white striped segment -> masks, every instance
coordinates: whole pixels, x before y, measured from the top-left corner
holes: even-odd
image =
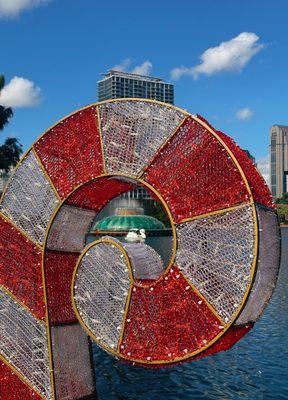
[[[96,211],[83,209],[71,206],[63,205],[59,211],[51,227],[47,242],[47,248],[50,250],[73,252],[81,252],[85,245],[85,241],[86,235],[96,215]]]
[[[185,114],[180,111],[161,104],[142,101],[128,101],[118,101],[104,104],[99,106],[100,122],[100,127],[102,136],[105,164],[108,173],[121,173],[136,177],[155,155],[158,150],[175,131],[177,127],[185,117]]]
[[[147,280],[157,280],[161,276],[165,269],[162,258],[153,248],[149,246],[144,243],[122,243],[123,247],[129,255],[131,261],[133,272],[134,279]]]
[[[23,160],[14,174],[9,184],[1,205],[1,209],[2,213],[12,220],[14,224],[23,230],[31,240],[37,243],[42,244],[44,240],[46,228],[53,212],[58,203],[58,199],[49,181],[46,177],[41,168],[35,156],[31,150],[24,160]]]
[[[1,316],[0,331],[1,335],[0,346],[0,353],[23,377],[26,381],[46,399],[51,399],[51,394],[48,357],[47,338],[45,325],[34,317],[32,313],[25,309],[0,288],[0,312]]]
[[[99,243],[88,249],[80,262],[74,282],[74,302],[82,320],[87,328],[93,333],[99,343],[116,351],[122,328],[123,318],[130,285],[127,266],[125,258],[120,249],[110,243]]]
[[[56,396],[56,400],[65,400],[94,399],[95,389],[93,375],[94,371],[91,358],[89,340],[86,333],[82,328],[80,324],[67,324],[69,325],[51,326],[51,337],[53,349],[53,363],[55,384]]]
[[[184,274],[199,291],[216,311],[224,322],[229,323],[241,304],[251,281],[251,270],[253,263],[254,235],[254,226],[252,208],[249,204],[240,208],[194,220],[180,224],[176,227],[178,240],[178,249],[175,263]]]
[[[254,322],[261,316],[271,297],[275,288],[280,264],[280,236],[278,220],[275,211],[264,208],[260,206],[256,206],[259,226],[259,250],[256,274],[250,294],[244,308],[236,321],[236,325],[242,325],[250,322]]]

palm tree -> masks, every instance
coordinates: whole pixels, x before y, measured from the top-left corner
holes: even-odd
[[[1,105],[0,106],[0,130],[3,130],[4,126],[8,123],[10,119],[13,115],[13,112],[11,108],[9,107],[7,108]],[[5,79],[3,75],[0,75],[0,93],[1,91],[5,85]]]
[[[18,139],[16,138],[7,138],[4,143],[4,144],[0,146],[0,170],[5,170],[6,173],[8,173],[11,167],[15,167],[17,164],[23,151],[22,150],[22,146]]]

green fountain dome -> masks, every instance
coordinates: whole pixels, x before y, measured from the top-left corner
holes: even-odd
[[[91,231],[119,231],[128,231],[131,229],[145,229],[145,231],[161,230],[165,229],[165,225],[160,221],[152,216],[144,215],[141,209],[127,208],[116,209],[116,215],[106,217],[95,223],[92,227]]]

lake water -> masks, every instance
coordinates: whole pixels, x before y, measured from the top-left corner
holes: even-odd
[[[96,373],[98,400],[126,399],[137,400],[184,400],[189,399],[198,400],[231,399],[235,400],[242,399],[265,399],[288,399],[288,228],[282,228],[282,261],[277,286],[272,298],[262,317],[251,331],[230,350],[196,361],[164,369],[152,370],[128,365],[115,359],[93,344],[93,349]]]

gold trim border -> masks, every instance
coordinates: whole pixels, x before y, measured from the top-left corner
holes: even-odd
[[[33,316],[37,321],[38,322],[44,325],[45,325],[45,321],[41,319],[39,319],[27,305],[15,295],[14,295],[12,291],[8,289],[5,285],[1,284],[0,285],[0,290],[1,290],[7,295],[15,302],[20,306],[23,308]]]
[[[91,338],[98,344],[103,347],[103,342],[99,341],[90,329],[85,323],[82,318],[78,310],[77,305],[75,301],[75,284],[77,279],[77,275],[78,269],[83,259],[89,250],[93,247],[102,244],[109,244],[114,247],[118,248],[123,255],[125,260],[125,263],[128,268],[128,274],[130,283],[129,285],[128,294],[125,301],[124,312],[121,325],[121,329],[118,340],[117,345],[117,353],[118,353],[124,334],[126,324],[126,320],[127,314],[129,310],[131,298],[132,291],[134,284],[134,280],[132,264],[129,256],[127,252],[123,246],[119,243],[111,239],[104,238],[95,241],[87,245],[82,251],[78,259],[75,267],[73,272],[71,284],[71,300],[73,309],[76,315],[78,320],[82,327]],[[111,348],[108,345],[107,348]]]
[[[106,173],[107,173],[106,162],[105,154],[105,150],[103,138],[101,124],[101,120],[99,107],[100,106],[96,105],[96,109],[97,127],[98,131],[100,140],[101,150],[103,166],[103,172]]]
[[[54,193],[58,200],[59,201],[61,201],[61,198],[58,192],[46,170],[41,160],[34,147],[34,145],[31,149],[31,151],[36,159],[39,165],[39,167],[47,180],[49,182],[52,189]]]
[[[176,224],[176,226],[189,222],[195,221],[196,220],[208,218],[212,216],[220,214],[224,214],[230,211],[238,210],[239,209],[244,208],[249,205],[251,205],[254,203],[248,202],[246,203],[242,203],[238,205],[233,206],[218,210],[212,211],[208,213],[201,214],[197,216],[186,218],[185,218]]]
[[[27,233],[18,226],[16,224],[10,217],[3,213],[4,212],[0,210],[0,216],[6,221],[11,224],[11,226],[25,237],[30,243],[36,247],[42,252],[43,248],[41,244],[39,242],[35,242],[31,237],[29,237]]]
[[[251,203],[254,222],[254,244],[253,253],[254,257],[250,271],[250,284],[236,312],[236,316],[230,323],[229,327],[232,325],[240,314],[247,299],[252,287],[253,279],[256,273],[257,260],[258,256],[258,223],[256,209],[251,190],[245,175],[240,165],[232,152],[229,148],[211,127],[197,117],[180,108],[173,105],[150,99],[128,98],[124,98],[120,99],[112,99],[101,102],[92,103],[65,116],[47,129],[45,131],[32,145],[23,155],[21,159],[15,168],[1,196],[0,203],[1,204],[11,180],[19,167],[28,154],[32,147],[50,130],[69,117],[81,111],[91,107],[114,102],[125,102],[129,101],[153,103],[177,110],[186,115],[191,117],[210,132],[221,144],[224,147],[240,173],[250,196]],[[178,360],[169,360],[168,363],[171,363],[184,360],[190,358],[212,346],[226,331],[227,327],[222,332],[209,342],[207,346],[191,354],[186,354]],[[55,208],[55,211],[52,215],[49,223],[46,229],[45,235],[46,235],[43,253],[45,253],[47,237],[51,226],[56,215],[64,201]],[[76,187],[67,195],[66,200],[79,187],[88,182],[88,181]],[[146,361],[140,360],[140,364],[149,364],[154,362],[152,361]],[[111,176],[126,176],[115,172]],[[155,364],[159,364],[162,362],[154,361]],[[115,354],[118,358],[119,354],[115,353]],[[104,159],[103,164],[106,163]]]
[[[22,374],[16,367],[7,360],[6,359],[3,355],[0,354],[0,360],[16,374],[20,380],[24,383],[32,390],[39,395],[42,399],[47,400],[48,400],[48,398],[42,394],[40,392],[37,388],[33,387],[31,383]],[[5,400],[4,398],[3,400]]]
[[[129,175],[121,173],[110,173],[108,174],[101,174],[96,177],[89,180],[85,182],[82,182],[78,185],[68,194],[66,198],[61,200],[56,206],[48,224],[46,230],[45,235],[45,239],[43,245],[43,253],[45,253],[49,234],[50,230],[59,211],[64,204],[74,192],[84,185],[94,182],[102,178],[110,178],[121,179],[121,177],[130,179],[139,183],[153,192],[159,200],[162,205],[167,213],[171,227],[173,236],[173,242],[172,253],[168,264],[163,272],[163,274],[167,273],[173,265],[176,257],[177,245],[177,236],[176,227],[172,215],[168,206],[163,198],[157,190],[147,182],[141,179],[134,178]],[[147,287],[139,283],[135,282],[135,285],[141,287]],[[161,278],[160,277],[153,285],[157,283]]]
[[[44,296],[44,301],[46,310],[45,314],[46,330],[47,339],[48,355],[49,371],[50,375],[51,395],[51,399],[57,400],[56,399],[56,395],[54,375],[53,353],[52,350],[53,346],[52,345],[51,333],[51,329],[49,317],[49,311],[47,294],[46,279],[45,271],[44,264],[45,266],[46,246],[46,242],[48,238],[48,233],[45,237],[45,240],[42,254],[41,267],[42,281]]]
[[[138,179],[142,178],[146,171],[152,164],[164,148],[173,138],[178,132],[184,124],[188,121],[189,118],[190,117],[184,114],[185,116],[180,122],[174,130],[166,139],[160,146],[155,153],[148,161],[145,167],[143,167],[137,176]]]
[[[213,306],[206,298],[201,292],[191,281],[180,268],[180,267],[177,266],[182,276],[190,287],[191,287],[195,294],[197,294],[213,314],[216,318],[220,321],[221,325],[226,326],[228,325],[222,318],[217,311]]]

